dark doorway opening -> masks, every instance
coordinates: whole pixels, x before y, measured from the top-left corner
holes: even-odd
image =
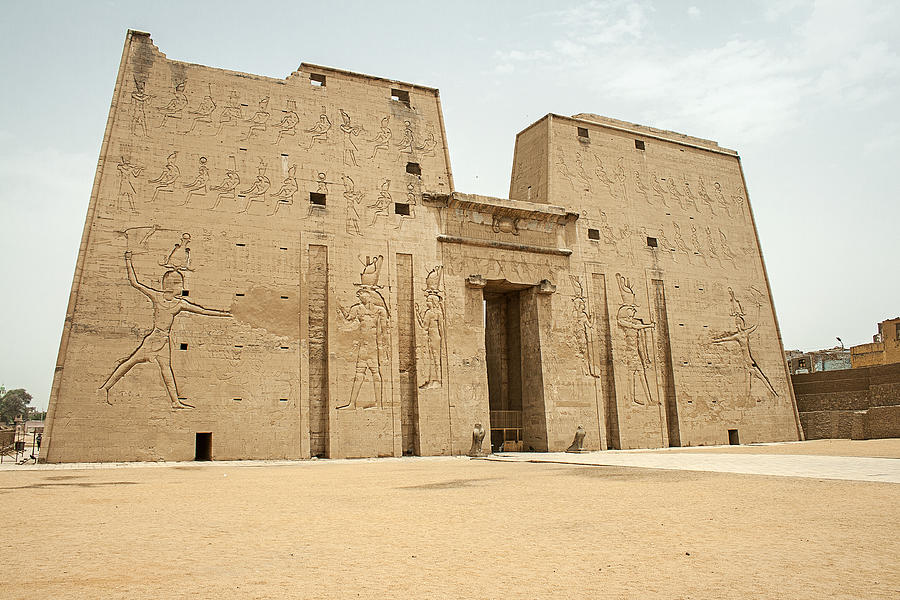
[[[538,319],[537,295],[533,286],[502,281],[489,281],[484,290],[484,317],[485,351],[489,398],[491,447],[493,452],[508,451],[546,450],[546,422],[544,413],[543,390]]]
[[[212,432],[196,432],[195,451],[195,461],[212,461]]]
[[[739,434],[737,429],[729,429],[728,432],[729,445],[740,445],[739,438]]]

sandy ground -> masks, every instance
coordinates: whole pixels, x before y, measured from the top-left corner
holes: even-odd
[[[684,471],[499,462],[446,458],[363,461],[306,461],[289,465],[227,466],[212,464],[119,469],[0,471],[0,500],[4,521],[0,545],[6,558],[0,564],[0,598],[556,598],[702,599],[713,598],[900,598],[900,485]]]

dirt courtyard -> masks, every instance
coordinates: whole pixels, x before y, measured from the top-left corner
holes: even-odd
[[[717,598],[900,598],[900,485],[894,484],[650,469],[497,462],[460,458],[412,459],[395,460],[307,461],[283,465],[173,465],[118,468],[0,471],[0,506],[4,507],[0,598],[241,598],[556,598],[700,599]],[[900,443],[866,445],[848,441],[831,444],[828,453],[876,456],[893,456]]]

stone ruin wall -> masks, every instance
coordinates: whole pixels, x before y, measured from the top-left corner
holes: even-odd
[[[283,81],[168,60],[144,33],[128,32],[88,212],[52,388],[45,461],[191,460],[197,432],[212,432],[215,459],[336,457],[459,454],[468,451],[474,422],[490,423],[484,308],[489,292],[515,287],[521,340],[521,397],[527,448],[565,450],[578,424],[586,428],[588,449],[726,443],[728,428],[739,428],[742,442],[798,439],[797,420],[767,283],[736,154],[644,135],[646,150],[635,150],[633,131],[550,115],[518,136],[510,192],[513,201],[454,193],[438,90],[306,64]],[[676,189],[656,190],[654,179],[677,178]],[[578,126],[590,129],[588,144],[574,135]],[[645,237],[657,237],[659,248],[647,249]]]

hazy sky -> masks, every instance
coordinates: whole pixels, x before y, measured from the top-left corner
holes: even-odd
[[[838,335],[849,345],[870,341],[877,321],[900,315],[900,184],[900,2],[763,0],[692,2],[496,2],[492,1],[390,2],[168,2],[0,1],[0,72],[4,86],[0,107],[0,384],[29,389],[37,406],[46,406],[81,233],[126,30],[146,30],[169,58],[283,79],[304,61],[439,87],[457,190],[502,197],[507,194],[515,133],[547,113],[591,112],[715,140],[740,152],[786,347],[812,349],[833,346]]]

